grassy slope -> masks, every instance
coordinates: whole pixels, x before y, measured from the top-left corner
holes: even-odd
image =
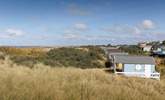
[[[86,69],[84,70],[76,68],[72,68],[73,66],[69,68],[58,68],[59,66],[55,68],[51,68],[47,66],[43,65],[35,65],[35,67],[31,69],[23,66],[19,66],[14,64],[9,60],[4,61],[0,59],[0,100],[164,100],[165,96],[165,77],[161,76],[161,80],[161,81],[152,80],[148,79],[128,78],[117,76],[107,73],[101,69]],[[49,55],[53,55],[58,56],[57,61],[63,61],[63,57],[72,57],[71,54],[77,57],[81,57],[83,60],[82,54],[85,55],[85,58],[89,57],[88,60],[94,59],[93,57],[96,57],[96,62],[99,57],[95,54],[100,54],[100,52],[95,52],[93,55],[93,51],[98,51],[94,48],[90,48],[91,53],[89,53],[89,49],[79,48],[76,50],[73,49],[69,50],[65,48],[61,50],[55,50]],[[21,56],[25,58],[25,59],[20,58],[20,62],[30,63],[36,59],[32,59],[33,56],[37,57],[46,53],[40,51],[43,49],[14,49],[16,48],[8,49],[5,48],[0,51],[8,51],[5,53],[12,55]],[[161,73],[161,75],[165,73],[165,66],[159,66],[163,64],[158,64],[158,69]],[[100,61],[103,67],[105,60],[101,59]],[[97,66],[85,66],[85,68],[92,68]],[[77,61],[73,59],[68,58],[68,61]],[[55,57],[49,56],[50,58],[48,61]],[[75,64],[70,62],[70,65],[77,65]],[[156,61],[160,61],[157,58]],[[69,54],[69,56],[65,56]],[[90,64],[84,63],[88,65]],[[64,56],[60,55],[63,54]],[[91,56],[92,53],[92,58]]]
[[[42,65],[37,65],[32,69],[26,67],[18,66],[8,61],[4,61],[6,62],[1,62],[0,67],[0,100],[164,100],[165,96],[165,78],[162,78],[161,81],[152,80],[148,79],[128,78],[113,75],[105,72],[101,69],[87,69],[81,70],[83,69],[69,68],[52,68]]]
[[[105,66],[105,59],[106,61],[105,55],[103,50],[97,47],[91,46],[87,46],[89,47],[80,47],[70,48],[72,47],[64,48],[56,48],[49,51],[45,51],[45,48],[0,48],[0,52],[5,53],[3,54],[9,55],[12,61],[20,65],[25,65],[31,67],[33,67],[34,64],[39,63],[43,63],[43,64],[55,67],[56,66],[62,66],[67,67],[71,66],[81,68],[90,68],[88,67],[95,68],[104,68]]]

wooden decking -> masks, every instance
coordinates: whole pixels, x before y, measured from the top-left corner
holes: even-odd
[[[160,73],[156,72],[148,74],[150,75],[146,75],[146,73],[142,72],[115,72],[116,74],[121,75],[128,76],[129,77],[133,76],[131,77],[138,77],[149,78],[156,79],[160,80]]]

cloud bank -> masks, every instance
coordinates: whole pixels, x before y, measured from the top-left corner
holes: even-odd
[[[153,20],[147,19],[145,19],[140,22],[138,22],[134,25],[127,25],[129,24],[121,25],[121,24],[119,25],[105,26],[99,29],[97,34],[93,34],[95,33],[91,31],[89,31],[90,28],[88,24],[80,23],[78,23],[74,24],[72,28],[66,31],[64,32],[66,33],[61,36],[62,37],[66,39],[72,40],[89,41],[104,41],[106,40],[110,42],[117,43],[133,43],[141,41],[148,41],[157,40],[161,37],[158,36],[164,36],[164,34],[165,32],[160,32],[156,29],[156,25]],[[86,30],[85,32],[83,31]],[[89,34],[84,34],[87,33]]]
[[[154,29],[155,27],[155,23],[151,20],[145,19],[147,20],[142,21],[142,23],[140,25],[141,28],[146,29]]]
[[[0,38],[13,38],[25,35],[27,33],[23,31],[24,30],[12,28],[8,28],[6,29],[0,33]]]

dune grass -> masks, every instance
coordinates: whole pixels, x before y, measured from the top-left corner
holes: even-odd
[[[114,75],[106,72],[102,69],[89,69],[67,68],[57,68],[59,67],[52,68],[41,64],[35,65],[35,67],[31,69],[27,67],[22,66],[18,66],[9,61],[4,61],[6,62],[1,62],[0,67],[0,100],[164,100],[165,96],[165,80],[163,77],[160,82],[155,80],[150,79],[128,78]]]

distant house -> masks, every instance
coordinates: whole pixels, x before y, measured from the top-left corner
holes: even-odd
[[[146,42],[142,42],[137,45],[141,48],[143,48],[148,44]]]
[[[153,46],[153,47],[151,52],[153,56],[157,56],[155,55],[160,56],[165,56],[165,46],[161,45],[157,45]]]
[[[114,48],[110,47],[112,48],[107,48],[106,51],[107,56],[108,54],[107,58],[111,61],[112,59],[112,55],[128,55],[128,53],[123,52],[117,48]]]
[[[138,45],[143,51],[150,52],[152,47],[152,45],[150,45],[146,42],[141,42],[143,43],[139,43]]]
[[[143,56],[137,56],[121,55],[109,55],[111,56],[111,60],[110,60],[112,64],[112,66],[111,66],[116,74],[119,74],[127,76],[131,76],[140,77],[149,78],[160,79],[160,75],[157,71],[156,73],[155,66],[155,62],[153,57]]]
[[[152,45],[147,45],[142,48],[144,50],[142,51],[150,52],[152,48]]]
[[[105,52],[107,55],[113,53],[119,53],[123,52],[119,49],[115,47],[107,47],[105,50]]]
[[[107,57],[108,60],[105,65],[106,65],[107,68],[111,67],[110,68],[112,69],[111,65],[112,66],[113,66],[112,59],[113,61],[112,55],[128,55],[128,53],[125,53],[123,52],[119,49],[115,47],[109,47],[104,49],[105,51],[105,55],[106,53]]]

